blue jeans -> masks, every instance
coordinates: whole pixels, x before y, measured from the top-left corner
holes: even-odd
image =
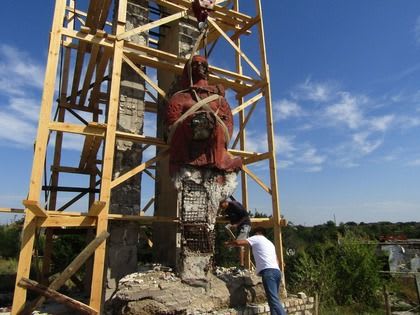
[[[270,310],[271,315],[285,315],[287,314],[282,305],[279,298],[279,288],[281,281],[281,274],[280,270],[268,268],[261,271],[260,273],[265,291]]]

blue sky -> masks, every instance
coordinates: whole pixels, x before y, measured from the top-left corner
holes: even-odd
[[[274,111],[280,200],[282,215],[296,224],[314,225],[336,218],[336,222],[420,221],[420,90],[420,3],[416,0],[395,1],[387,0],[355,0],[349,1],[317,0],[263,0],[264,18]],[[0,207],[22,207],[21,201],[27,195],[32,159],[32,152],[45,65],[53,2],[47,1],[26,3],[7,1],[2,4],[0,36],[0,140],[1,158]],[[261,149],[259,134],[262,125],[254,122],[249,136],[250,149]],[[250,199],[250,209],[269,210],[268,202],[257,194]],[[229,64],[215,52],[214,63]],[[255,47],[249,47],[249,55],[255,60]],[[10,216],[0,214],[0,222],[11,220]],[[246,7],[250,1],[242,1]],[[69,155],[77,154],[69,149]]]

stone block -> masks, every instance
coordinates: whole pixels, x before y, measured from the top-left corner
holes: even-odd
[[[298,292],[297,294],[300,299],[306,299],[307,297],[307,295],[303,292]]]

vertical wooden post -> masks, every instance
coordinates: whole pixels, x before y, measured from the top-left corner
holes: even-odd
[[[284,270],[284,261],[282,245],[282,240],[280,224],[280,219],[281,219],[279,202],[277,180],[276,154],[274,140],[274,133],[272,111],[272,102],[270,84],[269,70],[266,55],[266,50],[264,30],[262,11],[261,4],[261,0],[256,0],[257,14],[260,19],[260,23],[257,24],[258,26],[260,38],[261,71],[262,80],[265,80],[266,83],[262,90],[265,97],[266,109],[266,124],[267,130],[268,148],[270,156],[269,160],[270,176],[272,198],[272,205],[274,224],[274,231],[275,245],[277,249],[277,255],[281,269]],[[283,277],[284,279],[284,272]]]
[[[39,201],[41,189],[44,163],[46,154],[49,130],[48,127],[51,117],[56,76],[60,50],[61,30],[65,12],[66,0],[57,0],[55,5],[54,18],[50,40],[47,66],[45,76],[40,115],[34,154],[33,165],[28,196],[29,200]],[[26,289],[18,286],[17,284],[23,276],[28,278],[29,274],[36,229],[36,218],[30,210],[26,209],[25,221],[22,234],[22,241],[18,267],[16,281],[12,310],[12,314],[16,314],[21,310],[25,303],[26,297]]]
[[[114,51],[112,67],[112,74],[110,92],[110,100],[108,110],[107,128],[105,141],[101,188],[100,196],[99,200],[106,203],[105,209],[99,215],[97,221],[97,229],[96,234],[97,236],[108,229],[108,217],[110,201],[112,175],[116,137],[115,133],[116,131],[119,102],[122,61],[124,42],[116,40],[114,46]],[[100,313],[102,304],[105,260],[106,242],[104,242],[96,249],[94,259],[91,291],[90,302],[90,306],[95,309]],[[127,5],[127,0],[119,0],[118,7],[118,12],[116,24],[116,35],[122,34],[125,30],[126,13]]]
[[[50,270],[52,251],[52,245],[53,231],[51,228],[47,228],[45,234],[45,243],[42,267],[42,276],[41,283],[47,284],[47,276]],[[51,177],[51,187],[57,187],[59,182],[59,171],[54,167],[59,167],[61,162],[61,154],[63,139],[63,132],[56,132],[55,145],[52,174]],[[59,100],[60,105],[66,103],[66,98],[68,89],[69,71],[71,55],[71,48],[67,47],[66,46],[63,58],[63,71],[61,81],[61,92]],[[56,210],[57,199],[58,191],[51,190],[48,208],[50,210]],[[63,107],[58,107],[58,122],[64,122],[66,109]],[[74,24],[74,12],[69,12],[67,19],[69,21],[67,27],[72,28]],[[75,8],[75,4],[74,0],[70,0],[70,8]]]
[[[243,170],[241,173],[241,187],[242,203],[244,207],[248,210],[249,203],[248,202],[248,190],[247,175]],[[240,136],[240,150],[245,151],[246,137],[246,132],[244,128],[245,115],[244,111],[239,111],[239,130],[243,130]],[[235,51],[236,72],[243,75],[242,58],[239,52]],[[251,267],[250,251],[249,247],[243,248],[245,247],[240,247],[240,251],[245,251],[244,255],[245,259],[245,267],[250,270]],[[239,11],[239,0],[234,0],[234,10]],[[241,44],[240,37],[235,40],[235,43],[240,50]],[[243,96],[237,99],[238,106],[243,103]]]

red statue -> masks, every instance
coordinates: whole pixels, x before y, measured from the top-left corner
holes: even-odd
[[[210,11],[214,10],[215,0],[194,0],[192,6],[194,14],[198,21],[199,22],[204,22],[206,21]]]
[[[238,171],[242,165],[242,158],[232,156],[226,149],[233,131],[233,118],[229,105],[226,100],[223,86],[219,85],[214,86],[208,84],[208,62],[203,56],[194,56],[190,64],[185,65],[181,83],[183,89],[173,95],[169,101],[166,113],[166,124],[168,128],[168,142],[170,146],[170,172],[172,176],[181,166],[188,165],[217,169],[227,171]]]

